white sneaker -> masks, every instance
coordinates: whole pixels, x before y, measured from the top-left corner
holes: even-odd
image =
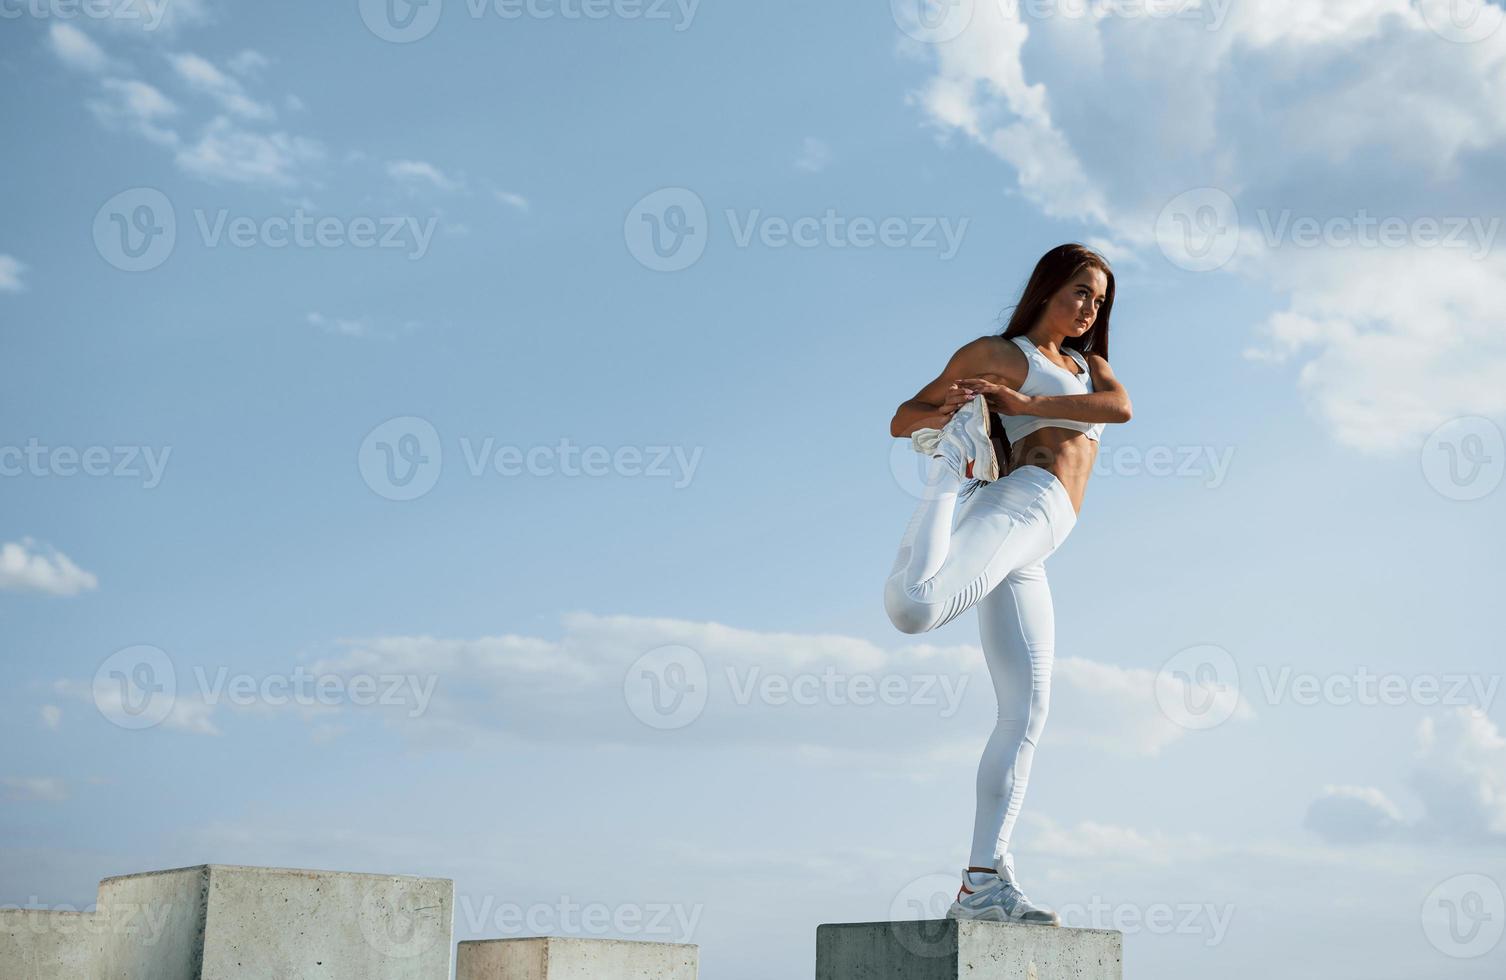
[[[980,393],[967,403],[958,408],[942,429],[924,428],[916,430],[911,436],[912,446],[919,452],[932,456],[941,456],[949,462],[963,479],[991,482],[999,478],[1000,469],[993,442],[990,437],[991,415],[984,395]]]
[[[1059,916],[1054,911],[1035,904],[1011,881],[994,874],[964,871],[962,888],[946,915],[951,919],[968,919],[1049,926],[1060,926]]]

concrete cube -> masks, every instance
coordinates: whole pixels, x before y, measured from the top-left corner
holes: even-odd
[[[1122,980],[1122,932],[964,920],[934,919],[922,920],[819,925],[817,932],[816,980],[958,980],[963,977],[993,980]]]
[[[95,933],[92,913],[23,909],[0,909],[0,980],[87,980],[92,967]]]
[[[101,881],[96,915],[102,920],[94,980],[261,980],[266,977],[305,980],[447,980],[450,974],[454,883],[444,879],[218,865],[203,866],[110,878]]]
[[[555,937],[532,937],[515,939],[471,941],[459,943],[455,980],[696,980],[698,971],[698,947],[692,944]]]

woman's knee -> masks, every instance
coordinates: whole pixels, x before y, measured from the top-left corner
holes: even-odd
[[[937,625],[935,613],[932,607],[915,599],[901,586],[892,580],[885,590],[885,608],[891,622],[900,631],[907,634],[917,634],[929,631]]]

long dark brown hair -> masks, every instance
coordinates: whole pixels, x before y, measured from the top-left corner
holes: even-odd
[[[1085,353],[1092,352],[1108,359],[1110,317],[1115,297],[1115,277],[1106,260],[1098,253],[1078,243],[1067,243],[1049,250],[1038,261],[1002,334],[1006,339],[1025,334],[1037,324],[1051,297],[1086,267],[1096,267],[1104,273],[1107,281],[1104,300],[1097,314],[1093,327],[1081,337],[1067,338],[1062,344]]]
[[[1106,277],[1105,296],[1092,328],[1080,337],[1066,338],[1061,345],[1086,353],[1095,353],[1107,359],[1109,355],[1109,327],[1115,292],[1115,278],[1107,261],[1098,253],[1078,243],[1067,243],[1049,250],[1038,261],[1001,335],[1007,339],[1026,334],[1037,324],[1051,297],[1086,267],[1097,267]],[[1009,469],[1012,446],[1004,435],[1003,422],[998,413],[994,413],[992,430],[1002,446],[1000,461],[1004,469]]]

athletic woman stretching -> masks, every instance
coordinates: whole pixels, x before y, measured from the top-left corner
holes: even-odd
[[[977,775],[976,815],[969,866],[948,917],[1058,925],[1056,912],[1033,905],[1016,884],[1009,840],[1024,797],[1034,751],[1047,716],[1054,647],[1054,613],[1043,564],[1074,527],[1105,423],[1130,420],[1131,401],[1108,364],[1108,331],[1115,290],[1113,273],[1100,255],[1080,245],[1067,243],[1040,258],[1003,334],[981,337],[958,349],[940,375],[898,408],[890,428],[895,437],[910,436],[915,449],[932,457],[926,489],[907,527],[885,589],[885,609],[896,627],[909,635],[936,629],[977,604],[981,641],[998,702],[997,724],[983,752]],[[966,497],[952,527],[959,494]],[[1000,459],[1010,464],[1001,478]]]

